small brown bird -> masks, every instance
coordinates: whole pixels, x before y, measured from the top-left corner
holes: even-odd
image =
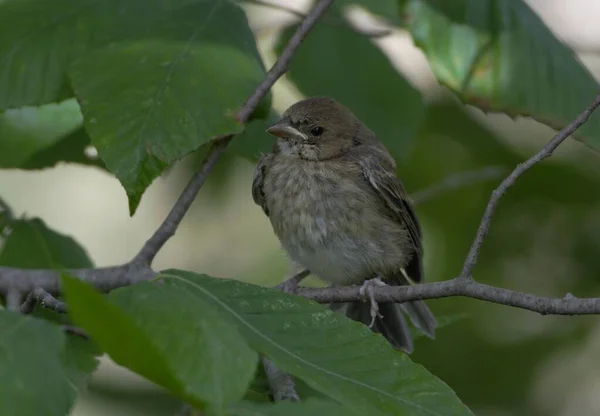
[[[272,152],[262,156],[256,169],[252,189],[253,198],[269,218],[275,233],[291,259],[333,286],[363,284],[361,291],[367,290],[374,285],[403,285],[423,281],[421,231],[405,190],[396,175],[395,162],[384,146],[375,136],[350,110],[331,98],[313,97],[294,104],[283,115],[280,121],[266,130],[277,137],[277,143]],[[367,324],[376,332],[382,333],[393,346],[409,353],[413,351],[413,341],[402,312],[406,312],[415,326],[433,339],[437,320],[422,301],[402,303],[382,303],[378,305],[373,301],[331,305],[350,318]]]

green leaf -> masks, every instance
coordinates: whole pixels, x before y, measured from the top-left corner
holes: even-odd
[[[171,12],[195,0],[173,0],[166,2],[162,0],[52,0],[9,0],[0,3],[0,110],[48,103],[71,97],[72,93],[68,87],[66,72],[68,65],[85,51],[123,39],[137,39],[155,36],[152,26],[157,19],[164,19]]]
[[[393,67],[385,55],[368,38],[342,26],[317,25],[299,49],[290,67],[289,76],[303,94],[307,96],[325,95],[333,97],[351,109],[384,143],[396,158],[407,157],[413,141],[424,118],[424,105],[420,93],[405,80]],[[279,54],[295,28],[286,30],[276,49]],[[343,17],[334,10],[327,16]]]
[[[341,405],[331,401],[313,399],[309,399],[299,403],[287,403],[283,402],[279,403],[259,404],[247,402],[241,402],[231,407],[229,411],[229,416],[279,416],[283,415],[288,416],[345,416],[358,413],[351,412],[346,408]]]
[[[512,116],[530,116],[555,128],[561,128],[572,121],[591,101],[599,89],[598,84],[576,57],[572,50],[559,41],[525,2],[518,0],[462,0],[450,2],[443,2],[436,0],[401,0],[402,11],[415,42],[425,53],[438,80],[452,90],[465,102],[479,107],[487,111],[500,111]],[[600,116],[595,115],[580,131],[578,138],[591,147],[600,149]]]
[[[43,220],[36,218],[29,220],[15,220],[10,223],[11,232],[0,250],[0,265],[27,269],[44,268],[58,269],[63,268],[90,268],[94,266],[86,251],[76,241],[47,227]]]
[[[0,311],[0,414],[14,416],[30,416],[34,415],[63,416],[68,413],[76,398],[75,391],[67,379],[61,358],[64,352],[65,337],[58,327],[40,320],[6,311]]]
[[[468,415],[472,414],[460,401],[449,387],[419,365],[414,363],[403,353],[393,350],[387,341],[380,335],[372,333],[366,326],[348,319],[314,302],[271,289],[227,279],[218,279],[179,270],[168,270],[160,273],[167,285],[179,288],[207,303],[237,325],[251,346],[274,361],[279,368],[305,381],[308,385],[360,414],[377,415],[405,414],[435,416]]]
[[[82,125],[82,117],[77,103],[74,99],[55,104],[50,104],[39,107],[29,107],[8,110],[0,114],[0,168],[13,168],[23,167],[29,159],[35,156],[38,152],[43,151],[57,144],[67,135]]]
[[[69,73],[84,115],[84,124],[103,161],[122,183],[129,198],[130,213],[134,214],[145,188],[171,164],[215,137],[243,131],[243,126],[235,118],[235,113],[262,80],[265,72],[244,13],[238,6],[227,1],[211,2],[198,2],[166,16],[153,26],[154,38],[115,44],[86,55],[74,62]],[[270,106],[270,100],[263,100],[263,106]]]
[[[158,285],[147,282],[113,291],[108,299],[97,292],[90,286],[76,279],[63,277],[64,290],[72,319],[78,325],[86,329],[97,343],[115,362],[128,368],[171,391],[175,395],[198,406],[207,406],[218,414],[222,414],[227,405],[242,398],[253,376],[257,363],[257,354],[250,349],[234,327],[226,322],[209,306],[187,291],[164,285]]]
[[[67,376],[72,386],[76,387],[79,392],[85,391],[87,386],[87,382],[92,373],[96,370],[99,364],[98,356],[102,355],[102,351],[90,340],[86,340],[71,334],[67,334],[66,341],[65,352],[63,361]]]

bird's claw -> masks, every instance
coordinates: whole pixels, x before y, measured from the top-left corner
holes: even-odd
[[[380,314],[378,305],[374,298],[373,289],[375,287],[382,287],[387,285],[378,277],[365,281],[361,286],[359,290],[359,294],[364,297],[367,297],[371,304],[370,315],[372,319],[368,327],[372,328],[374,324],[377,317],[384,317]],[[369,296],[365,296],[366,293]]]

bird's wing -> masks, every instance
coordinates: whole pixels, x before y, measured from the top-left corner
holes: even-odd
[[[408,231],[415,253],[409,264],[406,268],[405,276],[414,281],[422,281],[422,253],[421,230],[414,211],[409,200],[408,195],[401,182],[397,177],[395,164],[391,156],[378,149],[373,149],[374,151],[360,158],[359,162],[363,173],[368,182],[400,222],[405,226]]]
[[[252,194],[254,202],[261,207],[266,215],[269,216],[269,212],[263,188],[266,172],[270,165],[273,157],[273,153],[267,153],[262,155],[260,159],[254,172],[252,187]]]

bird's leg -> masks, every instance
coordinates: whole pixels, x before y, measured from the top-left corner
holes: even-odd
[[[379,276],[372,279],[367,280],[362,284],[359,290],[360,295],[364,297],[366,293],[371,304],[371,308],[370,313],[372,320],[368,327],[372,328],[377,317],[383,317],[379,312],[379,308],[377,303],[374,298],[373,289],[375,287],[379,287],[388,286],[382,280]]]

